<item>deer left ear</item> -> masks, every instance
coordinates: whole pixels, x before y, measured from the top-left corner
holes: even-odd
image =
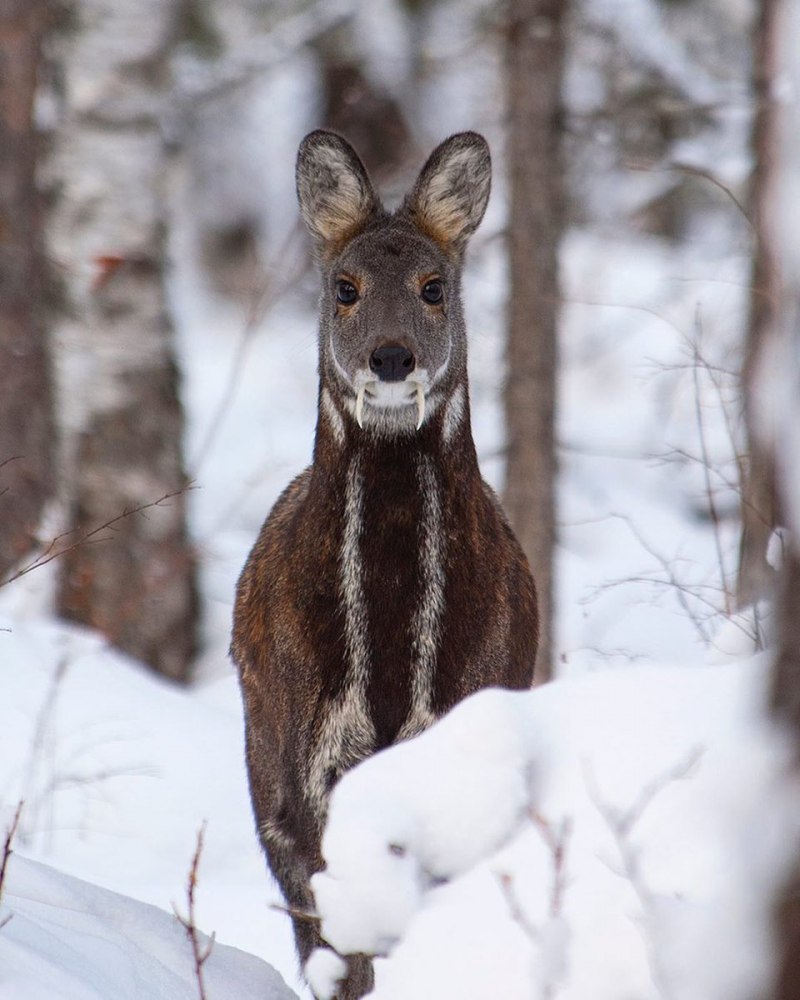
[[[373,217],[382,210],[363,164],[350,144],[337,134],[326,130],[317,130],[306,136],[299,147],[296,169],[296,180],[298,199],[302,214],[320,255],[324,259],[334,256],[351,239],[365,228]]]
[[[491,159],[488,145],[485,139],[475,132],[465,132],[451,136],[435,149],[424,166],[413,189],[404,202],[403,209],[419,229],[434,240],[449,253],[459,255],[463,252],[468,240],[482,220],[489,197],[491,184]]]

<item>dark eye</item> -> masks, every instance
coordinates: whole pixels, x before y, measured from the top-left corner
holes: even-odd
[[[440,280],[436,279],[427,282],[422,288],[421,295],[424,301],[430,304],[437,304],[441,302],[443,298],[443,285]]]
[[[338,302],[347,305],[354,303],[359,297],[358,290],[351,282],[344,280],[338,280],[336,288],[336,295]]]

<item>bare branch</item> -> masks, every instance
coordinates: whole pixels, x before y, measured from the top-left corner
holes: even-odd
[[[572,824],[570,818],[565,818],[556,826],[532,808],[527,812],[534,827],[542,838],[551,855],[553,872],[549,904],[549,921],[539,928],[533,924],[521,905],[515,889],[513,876],[507,872],[495,872],[497,879],[513,920],[519,925],[530,941],[540,949],[544,956],[547,945],[547,928],[555,926],[562,916],[563,900],[566,889],[566,864],[567,846],[572,830]],[[540,987],[541,1000],[549,1000],[554,996],[563,973],[560,962],[556,967],[546,961],[541,967],[550,971],[543,972]]]
[[[21,460],[24,457],[19,455],[14,455],[0,461],[0,471],[8,464],[12,462]]]
[[[204,841],[204,835],[206,826],[205,821],[198,830],[196,846],[189,871],[187,886],[187,897],[188,911],[186,916],[182,915],[173,902],[173,911],[177,919],[186,931],[191,946],[194,963],[194,968],[199,994],[199,1000],[208,1000],[203,975],[203,966],[210,956],[215,940],[215,934],[212,933],[205,947],[201,946],[195,918],[195,895],[197,884],[197,874]]]
[[[12,456],[0,462],[0,471],[7,465],[15,461],[21,460],[23,456]],[[0,499],[9,492],[9,488],[7,487],[0,490]]]
[[[700,343],[702,332],[701,310],[698,302],[695,314],[695,330],[694,357],[695,363],[692,369],[695,413],[702,458],[701,464],[704,476],[708,509],[717,558],[726,616],[730,617],[732,610],[732,598],[728,587],[721,542],[720,521],[712,488],[710,471],[711,467],[702,410],[699,379],[700,359]]]
[[[629,170],[644,172],[676,172],[706,180],[724,193],[733,203],[749,226],[753,229],[753,224],[748,212],[730,188],[711,172],[695,165],[678,161],[662,164],[646,163],[639,161],[628,161],[625,165]]]
[[[687,588],[676,577],[671,563],[663,555],[653,548],[636,527],[630,518],[621,514],[612,514],[624,522],[644,550],[658,562],[666,577],[666,583],[672,587],[680,604],[687,616],[691,621],[702,641],[707,645],[710,641],[710,634],[687,600]],[[708,601],[703,601],[712,607],[715,613],[719,613],[719,609]]]
[[[12,847],[12,843],[16,834],[23,805],[23,801],[21,799],[18,804],[11,823],[8,829],[4,843],[2,855],[0,859],[0,902],[2,898],[8,862],[13,852]],[[8,914],[0,923],[0,929],[6,926],[14,914]]]
[[[179,489],[166,494],[156,500],[129,508],[100,525],[82,534],[74,541],[59,547],[61,541],[75,534],[74,530],[62,533],[51,540],[45,549],[32,561],[8,577],[0,581],[0,589],[39,568],[85,544],[93,544],[109,540],[108,536],[102,536],[103,531],[112,531],[117,524],[124,519],[164,505],[170,500],[195,488],[191,483]]]
[[[553,863],[553,882],[551,890],[550,911],[551,917],[559,917],[562,911],[563,899],[566,887],[566,855],[568,842],[572,832],[572,823],[569,817],[565,817],[555,828],[549,821],[534,810],[530,810],[530,816],[534,825],[550,851]]]
[[[496,876],[502,892],[508,906],[511,917],[522,929],[528,938],[534,942],[539,942],[540,938],[539,929],[533,925],[520,905],[514,886],[513,877],[507,872],[495,872]]]

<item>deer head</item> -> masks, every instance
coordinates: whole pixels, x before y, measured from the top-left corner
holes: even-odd
[[[341,430],[345,419],[354,420],[363,432],[375,434],[414,434],[466,380],[466,335],[460,297],[461,268],[466,244],[483,217],[490,191],[492,161],[484,138],[470,131],[447,138],[430,156],[412,189],[396,212],[388,213],[381,204],[360,159],[350,145],[335,133],[319,130],[306,137],[299,150],[296,173],[298,196],[303,217],[313,239],[322,274],[320,345],[321,401]]]

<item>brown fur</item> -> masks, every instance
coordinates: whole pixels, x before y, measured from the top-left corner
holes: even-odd
[[[413,733],[473,691],[491,685],[523,689],[531,684],[537,629],[535,589],[526,562],[491,490],[481,480],[469,425],[465,337],[458,293],[461,250],[482,215],[488,193],[488,149],[472,132],[452,139],[433,154],[407,202],[394,217],[384,213],[354,152],[331,133],[314,133],[303,142],[298,163],[298,188],[304,213],[324,264],[320,332],[320,405],[313,464],[289,486],[270,513],[239,580],[231,652],[240,670],[245,710],[247,760],[255,818],[271,868],[292,908],[312,910],[309,877],[322,867],[320,844],[327,791],[340,774],[363,757]],[[417,432],[411,403],[384,410],[369,402],[363,429],[354,420],[354,385],[376,345],[399,337],[413,347],[418,370],[440,373],[426,383],[426,419]],[[350,192],[356,203],[337,205],[350,237],[343,243],[326,207],[324,228],[313,222],[320,175],[328,206],[332,192]],[[339,996],[359,997],[371,986],[371,963],[357,956]],[[363,296],[353,308],[336,309],[334,278],[344,273],[357,278]],[[449,224],[446,252],[413,219],[436,216],[442,205]],[[294,927],[301,961],[321,942],[314,923],[297,917]],[[445,303],[430,307],[420,300],[420,288],[429,274],[441,275],[448,291]],[[362,705],[354,695],[357,662],[366,670]],[[415,706],[422,688],[431,694],[422,713]],[[360,232],[353,238],[351,226],[360,211]],[[337,179],[340,168],[357,174]]]

